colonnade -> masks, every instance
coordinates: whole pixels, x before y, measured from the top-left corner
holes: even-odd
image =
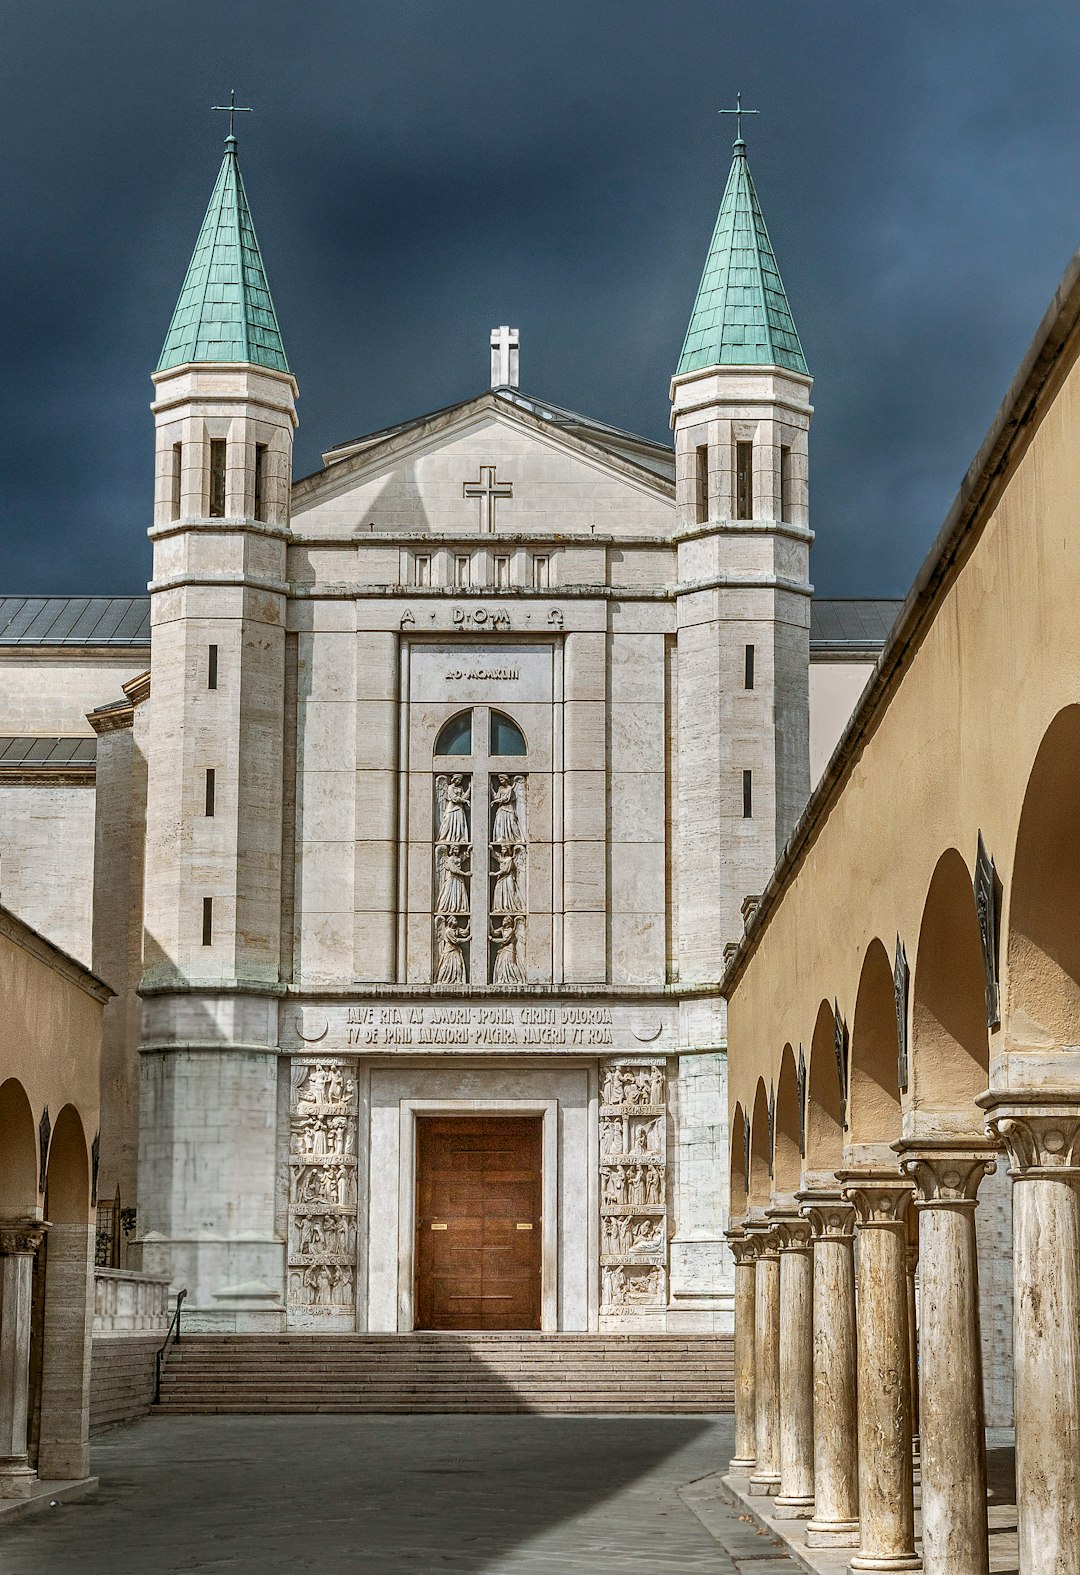
[[[1004,1149],[1014,1187],[1014,1371],[1020,1575],[1080,1575],[1080,1105],[1035,1103],[986,1095],[986,1138],[904,1140],[896,1144],[897,1162],[838,1169],[829,1189],[814,1187],[751,1210],[728,1235],[736,1262],[736,1429],[731,1472],[748,1477],[751,1495],[775,1495],[775,1516],[806,1519],[807,1546],[852,1548],[852,1570],[925,1570],[928,1575],[988,1575],[986,1462],[975,1218],[979,1185]],[[911,1213],[917,1219],[920,1316],[913,1364]],[[915,1541],[913,1438],[919,1433],[922,1529],[921,1557]]]

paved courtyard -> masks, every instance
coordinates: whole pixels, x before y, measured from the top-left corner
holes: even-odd
[[[713,1506],[707,1528],[679,1496],[679,1489],[726,1464],[732,1448],[731,1418],[503,1417],[303,1417],[154,1417],[100,1438],[93,1464],[103,1483],[96,1497],[46,1510],[0,1531],[0,1569],[7,1575],[265,1575],[310,1571],[328,1575],[427,1575],[428,1571],[483,1575],[625,1575],[629,1572],[791,1575],[797,1567],[746,1521]]]

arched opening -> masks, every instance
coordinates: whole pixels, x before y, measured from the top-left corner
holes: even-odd
[[[777,1092],[774,1123],[773,1189],[776,1195],[791,1196],[800,1188],[802,1164],[798,1074],[793,1050],[789,1043],[784,1049]]]
[[[492,709],[490,713],[490,727],[489,750],[492,755],[508,757],[525,757],[528,751],[525,736],[519,726],[510,717],[499,711]]]
[[[444,723],[437,736],[434,751],[435,756],[469,756],[472,752],[472,711],[464,711],[454,716]]]
[[[851,1042],[849,1140],[853,1146],[890,1145],[901,1136],[901,1107],[898,1074],[898,1039],[892,967],[882,942],[875,939],[866,952],[856,1001]]]
[[[46,1172],[45,1211],[50,1226],[38,1258],[34,1295],[35,1313],[41,1308],[40,1322],[35,1318],[35,1339],[31,1354],[31,1380],[36,1393],[32,1415],[31,1448],[36,1447],[38,1473],[43,1477],[78,1478],[88,1472],[90,1326],[93,1308],[85,1292],[92,1259],[89,1159],[81,1118],[72,1105],[62,1108],[52,1132]]]
[[[748,1206],[752,1210],[763,1210],[769,1206],[771,1195],[771,1165],[768,1096],[763,1079],[759,1079],[755,1096],[751,1130],[750,1184]]]
[[[1080,706],[1070,706],[1058,714],[1044,736],[1029,777],[1018,832],[1009,907],[1008,968],[1010,1042],[1043,1049],[1080,1044],[1080,819]]]
[[[962,1132],[976,1123],[981,1134],[982,1118],[972,1101],[987,1088],[989,1060],[983,956],[972,882],[968,867],[958,851],[950,848],[938,860],[924,906],[913,979],[911,1083],[913,1107],[920,1112],[955,1115]]]
[[[812,1037],[809,1064],[806,1121],[806,1170],[813,1173],[819,1183],[842,1167],[844,1137],[839,1076],[836,1059],[833,1009],[828,1001],[821,1001]]]
[[[745,1118],[741,1104],[736,1104],[730,1130],[729,1158],[730,1162],[729,1199],[729,1221],[733,1223],[742,1220],[747,1211],[746,1146],[747,1131]]]
[[[22,1085],[12,1077],[0,1085],[0,1219],[26,1218],[34,1213],[38,1204],[38,1172],[36,1130],[31,1107]]]

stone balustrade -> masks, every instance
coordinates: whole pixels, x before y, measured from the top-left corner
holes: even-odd
[[[168,1328],[172,1313],[169,1277],[131,1271],[97,1267],[94,1272],[94,1334],[108,1333],[165,1332]]]

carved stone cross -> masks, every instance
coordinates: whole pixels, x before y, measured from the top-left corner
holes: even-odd
[[[480,500],[479,523],[481,531],[492,533],[496,527],[496,513],[497,499],[513,498],[513,483],[496,483],[496,466],[481,465],[479,480],[473,483],[465,482],[463,486],[463,497]]]

